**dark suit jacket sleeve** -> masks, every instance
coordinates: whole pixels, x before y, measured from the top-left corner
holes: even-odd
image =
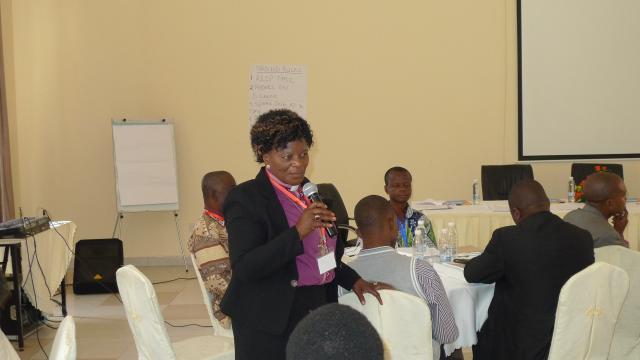
[[[578,244],[575,246],[576,250],[576,261],[578,261],[578,266],[583,269],[595,262],[594,250],[593,243],[591,235],[588,231],[581,229],[577,229],[582,233],[582,237],[575,236],[579,239]]]
[[[336,283],[340,286],[347,290],[351,290],[356,281],[361,278],[357,272],[345,264],[340,261],[338,264],[338,269],[336,269]]]
[[[335,270],[335,277],[334,282],[345,289],[351,290],[356,281],[361,278],[357,272],[341,261],[342,257],[344,254],[344,243],[338,239],[336,243],[336,247],[335,251],[337,268]],[[337,288],[336,291],[337,294]]]
[[[297,256],[303,253],[303,246],[295,227],[289,228],[271,239],[267,239],[269,230],[266,224],[257,217],[248,201],[243,201],[242,194],[231,192],[225,202],[225,216],[227,231],[229,236],[230,258],[233,274],[243,281],[255,281],[272,275],[284,267],[289,262]]]
[[[504,260],[502,246],[502,229],[499,229],[493,232],[492,238],[482,254],[476,257],[466,264],[464,271],[464,275],[466,280],[471,283],[485,283],[489,284],[495,282],[503,276],[504,270]]]

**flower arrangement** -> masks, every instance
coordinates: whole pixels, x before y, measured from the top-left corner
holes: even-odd
[[[585,178],[576,186],[575,193],[575,201],[578,202],[584,202],[584,199],[582,198],[583,194],[584,184],[586,180],[586,178]],[[609,170],[607,166],[603,165],[595,165],[594,168],[594,173],[599,172],[608,172]]]

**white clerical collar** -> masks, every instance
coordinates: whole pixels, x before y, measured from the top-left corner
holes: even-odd
[[[277,183],[281,185],[286,189],[292,192],[297,193],[299,188],[300,188],[300,185],[290,185],[284,182],[279,179],[267,168],[265,168],[268,173],[269,173],[270,177],[276,181]]]

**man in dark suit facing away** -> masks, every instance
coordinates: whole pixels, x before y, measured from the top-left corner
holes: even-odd
[[[516,225],[504,227],[494,231],[492,238],[482,254],[470,261],[465,267],[464,274],[469,283],[495,283],[495,291],[488,313],[488,318],[478,334],[478,343],[473,348],[473,360],[485,360],[516,359],[520,360],[547,359],[553,333],[555,315],[560,291],[565,282],[572,276],[594,262],[593,246],[590,233],[568,223],[550,212],[550,202],[542,186],[534,180],[523,180],[512,188],[508,201],[512,217]]]

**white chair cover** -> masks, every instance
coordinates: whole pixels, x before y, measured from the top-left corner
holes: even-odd
[[[629,287],[629,279],[625,271],[615,266],[600,262],[596,262],[570,278],[561,289],[556,315],[554,332],[548,360],[585,359],[607,359],[615,326]]]
[[[613,360],[632,359],[640,359],[640,252],[630,250],[621,246],[613,246],[602,247],[595,249],[595,255],[596,261],[602,261],[619,267],[625,270],[629,276],[630,284],[628,293],[617,322],[614,332],[610,350],[609,359]]]
[[[355,309],[364,314],[380,335],[392,359],[403,360],[417,359],[424,360],[429,360],[433,358],[433,353],[431,335],[431,321],[429,309],[427,303],[419,298],[402,292],[391,290],[381,290],[380,294],[384,305],[380,305],[375,297],[369,294],[365,294],[366,302],[363,306],[353,292],[340,297],[339,302]]]
[[[21,360],[16,352],[16,351],[11,344],[3,332],[0,329],[0,359],[7,360]]]
[[[76,360],[76,351],[75,322],[71,316],[66,316],[60,324],[55,337],[49,357],[50,360]]]
[[[199,270],[198,269],[198,265],[196,261],[195,257],[192,253],[190,256],[197,278],[202,294],[204,303],[207,309],[214,331],[214,335],[225,336],[233,339],[233,334],[232,329],[226,329],[222,326],[220,324],[213,314],[211,294],[207,290]]]
[[[116,274],[119,291],[124,305],[128,322],[132,331],[140,360],[207,359],[234,359],[233,343],[229,338],[216,336],[205,336],[192,338],[171,344],[158,303],[155,291],[150,281],[134,265],[128,265],[117,270]]]

